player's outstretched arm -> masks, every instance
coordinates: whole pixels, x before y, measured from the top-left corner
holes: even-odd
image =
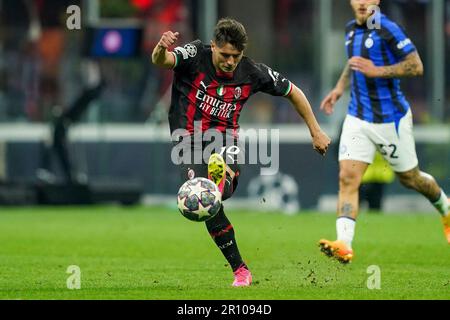
[[[175,58],[174,54],[168,51],[171,46],[177,41],[179,34],[178,32],[166,31],[168,32],[163,33],[162,37],[158,43],[155,47],[152,53],[152,63],[158,66],[166,68],[173,68],[175,64]]]
[[[303,118],[309,129],[312,139],[314,149],[321,154],[325,155],[331,141],[329,137],[322,130],[319,125],[313,112],[310,104],[303,92],[293,84],[293,90],[288,96],[288,98],[295,108],[299,115]]]
[[[396,64],[388,66],[375,66],[371,60],[360,57],[354,57],[349,60],[350,65],[352,70],[361,72],[366,76],[372,78],[388,78],[411,77],[422,76],[424,72],[423,64],[421,59],[417,51],[415,51],[406,56],[404,60]]]
[[[343,94],[350,84],[350,72],[351,72],[349,64],[347,63],[336,86],[324,99],[321,104],[320,109],[326,113],[327,115],[331,115],[334,111],[334,106]]]

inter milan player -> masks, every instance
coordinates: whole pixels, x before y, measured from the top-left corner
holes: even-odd
[[[221,133],[225,144],[224,149],[233,148],[237,150],[238,123],[241,110],[250,96],[260,91],[276,96],[284,96],[289,100],[306,123],[310,132],[314,149],[324,156],[330,143],[330,138],[321,130],[307,99],[301,90],[280,74],[262,63],[256,63],[244,55],[248,39],[244,26],[236,20],[226,18],[220,20],[215,27],[213,40],[207,45],[198,40],[176,48],[170,52],[170,47],[178,40],[178,32],[166,31],[152,52],[152,62],[157,66],[174,69],[174,76],[169,121],[173,139],[175,132],[181,129],[188,135],[195,135],[197,130],[203,132],[214,130]],[[241,257],[236,241],[233,227],[225,214],[223,206],[218,214],[206,222],[206,226],[212,238],[227,260],[234,273],[233,286],[249,286],[252,281],[251,273]],[[237,161],[230,161],[228,155],[224,157],[218,152],[207,156],[209,162],[204,164],[186,163],[181,165],[183,180],[195,177],[207,177],[217,184],[223,195],[223,200],[229,198],[236,188],[240,172]],[[190,139],[175,139],[174,144],[192,143]],[[204,151],[204,144],[199,151],[192,145],[193,152]]]
[[[383,14],[377,12],[374,21],[368,21],[373,14],[370,6],[379,5],[380,0],[351,0],[351,4],[356,18],[347,24],[345,42],[349,60],[336,86],[322,102],[321,108],[329,115],[333,112],[335,104],[347,88],[351,87],[351,99],[340,140],[339,157],[340,164],[339,185],[338,216],[336,224],[337,234],[337,241],[320,240],[319,245],[324,253],[344,263],[350,262],[354,256],[352,244],[359,207],[358,191],[365,171],[374,158],[377,149],[385,157],[403,185],[424,195],[441,214],[446,239],[450,244],[450,221],[448,199],[433,177],[419,169],[415,146],[411,108],[400,88],[400,77],[414,77],[423,75],[423,64],[415,47],[402,28]],[[381,22],[378,27],[373,23],[377,21]]]

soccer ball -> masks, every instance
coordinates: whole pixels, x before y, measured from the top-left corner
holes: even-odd
[[[177,195],[178,207],[181,214],[188,219],[196,222],[207,221],[216,215],[220,210],[222,202],[222,195],[217,186],[211,180],[201,177],[186,181],[180,188]]]

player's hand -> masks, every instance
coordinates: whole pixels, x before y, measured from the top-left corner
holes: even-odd
[[[325,97],[321,104],[320,109],[320,110],[324,111],[327,115],[331,115],[334,111],[334,106],[343,94],[343,92],[342,91],[335,88]]]
[[[166,31],[168,32],[164,32],[159,42],[158,41],[158,46],[164,48],[164,49],[168,49],[177,41],[179,36],[179,32],[178,32]]]
[[[331,142],[331,139],[321,130],[320,130],[312,136],[314,150],[315,150],[319,153],[324,156],[326,153],[328,149]]]
[[[379,68],[373,64],[372,60],[371,60],[360,57],[353,57],[349,60],[349,64],[350,68],[354,71],[357,71],[362,73],[367,77],[371,78],[375,78],[380,77],[380,75]]]

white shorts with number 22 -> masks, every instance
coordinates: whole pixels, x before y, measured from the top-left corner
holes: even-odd
[[[354,160],[372,164],[377,148],[389,163],[394,171],[401,173],[411,170],[418,166],[418,161],[413,133],[413,123],[411,110],[409,110],[400,121],[398,131],[396,130],[395,123],[384,123],[380,124],[367,122],[348,114],[345,119],[341,136],[339,152],[339,161],[348,160]]]

